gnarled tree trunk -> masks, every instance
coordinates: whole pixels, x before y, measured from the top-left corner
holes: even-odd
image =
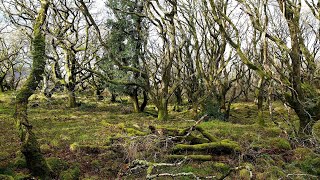
[[[20,138],[22,145],[21,150],[24,155],[26,159],[27,165],[33,175],[41,178],[42,179],[49,179],[50,175],[50,169],[40,151],[39,145],[37,139],[35,135],[32,131],[32,126],[28,120],[27,112],[28,98],[33,94],[42,78],[46,62],[45,55],[45,36],[42,31],[42,26],[44,25],[49,4],[48,0],[41,0],[41,7],[38,13],[34,27],[33,37],[32,44],[32,55],[33,63],[31,72],[26,82],[18,93],[16,97],[16,124],[19,131]]]

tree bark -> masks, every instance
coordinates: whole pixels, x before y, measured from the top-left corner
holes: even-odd
[[[42,31],[42,27],[45,23],[46,15],[49,5],[49,3],[47,0],[43,0],[35,22],[33,31],[32,50],[32,57],[33,61],[32,68],[31,72],[26,82],[23,86],[18,92],[16,98],[16,110],[15,114],[16,116],[16,124],[19,131],[20,139],[22,144],[21,151],[24,155],[29,169],[33,175],[41,178],[42,179],[50,179],[50,169],[40,151],[39,145],[37,139],[35,135],[32,131],[32,126],[28,120],[27,111],[28,102],[28,98],[33,94],[42,78],[46,62],[45,55],[45,36]]]
[[[163,121],[168,120],[168,112],[167,107],[162,107],[158,108],[158,120],[159,120]]]
[[[5,92],[3,83],[3,79],[0,78],[0,92]]]
[[[131,100],[133,104],[134,111],[135,113],[139,113],[140,112],[139,101],[137,89],[134,89],[134,92],[131,94],[130,95]]]
[[[143,93],[143,101],[140,107],[140,112],[144,112],[145,109],[148,103],[148,95],[147,91],[144,90]]]
[[[263,106],[264,96],[265,82],[264,77],[261,77],[259,81],[257,92],[257,100],[258,116],[258,120],[260,125],[264,125],[265,124],[263,116]]]

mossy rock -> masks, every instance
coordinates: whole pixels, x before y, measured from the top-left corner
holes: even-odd
[[[0,180],[14,180],[14,178],[13,177],[8,175],[4,175],[0,174]]]
[[[59,179],[64,180],[78,180],[80,176],[80,171],[79,167],[74,167],[72,168],[71,168],[67,170],[61,172],[59,178]]]
[[[46,159],[48,165],[52,171],[54,175],[55,176],[59,176],[59,175],[62,171],[67,170],[68,166],[68,164],[64,161],[59,158],[53,157],[51,157]]]

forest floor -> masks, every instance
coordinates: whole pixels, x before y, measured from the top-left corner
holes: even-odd
[[[293,112],[289,112],[279,103],[274,104],[274,123],[269,118],[267,107],[264,113],[265,125],[259,125],[256,107],[252,102],[237,102],[232,105],[230,121],[226,122],[212,119],[200,122],[193,118],[193,112],[186,107],[182,107],[182,112],[174,112],[170,106],[170,121],[158,121],[155,116],[156,112],[153,105],[147,107],[147,113],[132,113],[131,104],[125,100],[118,103],[112,103],[108,100],[98,102],[92,97],[79,97],[80,107],[71,109],[66,107],[67,98],[62,95],[55,95],[50,101],[39,95],[33,95],[30,101],[29,119],[38,138],[41,149],[57,179],[145,179],[163,175],[162,179],[167,179],[171,176],[186,175],[175,179],[192,179],[196,176],[200,178],[225,179],[319,179],[320,171],[319,142],[312,138],[304,142],[293,139],[291,125],[296,125],[298,121]],[[25,161],[19,150],[18,134],[15,128],[13,116],[14,108],[12,101],[13,93],[0,94],[0,179],[28,179],[28,172]]]

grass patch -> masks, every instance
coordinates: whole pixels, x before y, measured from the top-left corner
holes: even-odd
[[[161,142],[161,147],[149,147],[153,150],[159,150],[156,154],[144,156],[138,153],[151,153],[146,151],[146,146],[141,146],[142,143],[149,143],[146,138],[140,144],[128,143],[128,139],[142,137],[150,133],[149,124],[157,128],[183,130],[195,124],[193,110],[189,110],[187,106],[181,106],[181,112],[173,111],[173,106],[169,106],[171,119],[167,121],[157,121],[156,110],[153,105],[148,105],[146,113],[132,113],[132,104],[124,103],[112,103],[106,100],[97,103],[93,97],[80,96],[78,100],[82,103],[80,107],[70,109],[66,107],[66,96],[62,94],[55,94],[52,99],[47,99],[40,95],[36,95],[31,98],[30,104],[40,104],[36,107],[30,107],[28,112],[30,121],[38,138],[40,145],[49,165],[60,179],[96,179],[115,178],[118,172],[126,169],[135,153],[140,155],[136,157],[148,157],[151,162],[159,162],[163,156],[174,162],[180,161],[187,154],[190,158],[186,163],[178,167],[162,168],[155,171],[172,173],[187,172],[192,172],[200,176],[220,176],[228,172],[231,168],[244,163],[252,163],[253,171],[256,179],[275,179],[283,177],[291,173],[306,173],[319,176],[320,161],[319,156],[312,149],[295,147],[290,144],[281,130],[269,120],[267,109],[262,113],[266,123],[264,127],[258,124],[258,116],[255,103],[234,103],[231,108],[231,117],[229,122],[214,120],[204,122],[198,125],[214,142],[200,145],[177,145],[176,149],[198,150],[201,152],[183,153],[176,155],[169,154],[173,151],[163,151],[162,147],[172,148],[170,142]],[[21,154],[16,153],[20,146],[18,135],[13,120],[14,107],[12,103],[13,93],[0,94],[0,173],[15,178],[28,176],[25,161]],[[283,116],[288,119],[288,111],[279,103],[275,103],[275,120],[290,133],[289,126],[282,121]],[[108,147],[114,139],[118,139],[119,143],[124,143],[124,147],[129,147],[132,152],[122,152],[121,146],[111,151],[107,151]],[[225,147],[237,152],[236,154],[211,154],[206,151],[214,149],[218,147]],[[248,175],[248,171],[243,171],[231,174],[231,178],[243,177],[245,179]],[[134,179],[144,178],[145,174],[142,173],[126,177]],[[297,126],[297,118],[291,114],[290,122]],[[314,134],[320,137],[317,124],[314,128]],[[200,135],[198,132],[191,134],[196,137]],[[258,154],[251,155],[252,151]]]

